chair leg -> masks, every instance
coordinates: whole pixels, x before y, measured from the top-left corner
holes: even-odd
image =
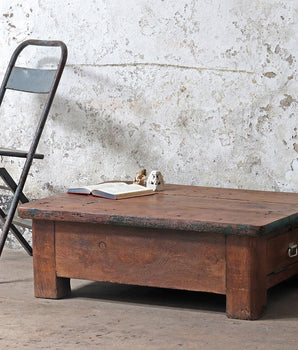
[[[32,256],[32,248],[28,242],[25,239],[21,233],[14,224],[11,224],[10,227],[11,232],[30,256]],[[0,207],[0,219],[5,223],[6,214],[4,212]]]
[[[15,193],[17,188],[17,185],[11,176],[5,168],[0,168],[0,175],[3,180],[13,193]],[[21,203],[25,203],[29,202],[29,199],[25,196],[23,192],[21,192],[19,197],[21,202]]]
[[[1,208],[0,213],[1,219],[4,223],[2,234],[0,240],[0,257],[1,255],[10,229],[14,235],[29,255],[32,256],[32,248],[19,231],[16,226],[12,224],[13,217],[14,217],[17,206],[19,199],[23,204],[29,201],[22,191],[20,191],[19,195],[16,195],[17,185],[5,168],[0,168],[0,176],[6,184],[11,190],[15,194],[8,214],[6,215]]]
[[[11,232],[23,247],[27,253],[31,256],[33,255],[32,247],[29,244],[25,239],[17,228],[14,224],[11,224],[10,227]],[[5,224],[6,219],[6,215],[2,209],[0,207],[0,218]],[[1,252],[0,255],[1,257]],[[3,236],[3,233],[2,234]]]

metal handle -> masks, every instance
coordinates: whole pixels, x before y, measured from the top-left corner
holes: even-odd
[[[297,256],[298,254],[298,248],[297,244],[293,243],[290,243],[288,249],[288,256],[291,258],[293,258]]]

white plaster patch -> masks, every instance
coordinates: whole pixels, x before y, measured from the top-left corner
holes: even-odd
[[[186,1],[129,0],[125,1],[86,1],[75,0],[61,4],[59,0],[20,2],[13,0],[2,0],[0,8],[0,68],[3,76],[10,56],[17,44],[28,38],[64,40],[69,50],[69,58],[38,150],[46,155],[44,160],[34,162],[26,187],[29,197],[35,198],[65,190],[74,183],[97,182],[113,179],[130,180],[140,168],[160,169],[167,183],[174,183],[285,191],[298,191],[296,168],[297,148],[297,63],[297,2],[292,0],[238,1],[234,0]],[[15,95],[9,91],[1,108],[1,142],[7,146],[22,147],[28,144],[41,111],[42,96]],[[17,176],[22,161],[11,159],[4,163]],[[35,53],[36,64],[54,65],[53,54],[44,61]],[[20,137],[12,137],[19,131]]]

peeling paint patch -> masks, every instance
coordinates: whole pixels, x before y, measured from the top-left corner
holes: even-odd
[[[287,94],[284,94],[285,98],[280,101],[280,105],[284,110],[288,108],[293,103],[298,101],[291,96]]]
[[[265,107],[260,107],[260,111],[263,112],[263,111],[268,112],[269,112],[272,107],[270,104],[266,104],[268,105]]]
[[[263,74],[265,75],[264,76],[271,79],[276,77],[277,74],[273,72],[267,72]]]
[[[294,61],[294,59],[292,55],[289,55],[286,60],[289,64],[290,65],[292,65]]]

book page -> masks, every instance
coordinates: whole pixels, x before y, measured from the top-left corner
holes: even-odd
[[[123,182],[119,182],[111,183],[113,182],[109,183],[105,183],[92,186],[88,186],[88,188],[92,188],[92,191],[100,191],[112,194],[121,194],[133,192],[144,191],[148,190],[146,187],[135,184],[127,184]]]

